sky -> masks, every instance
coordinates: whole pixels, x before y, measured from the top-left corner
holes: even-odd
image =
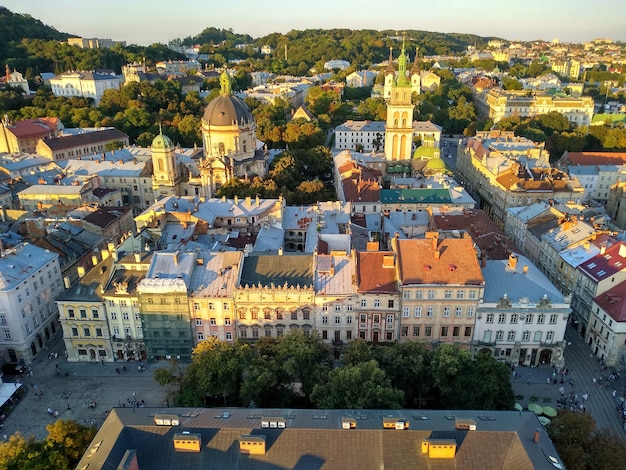
[[[206,28],[231,29],[234,33],[245,34],[257,38],[273,33],[285,33],[291,30],[342,28],[384,30],[420,30],[447,33],[469,33],[481,36],[494,36],[509,40],[552,40],[557,38],[562,42],[584,42],[598,37],[626,41],[625,4],[624,0],[497,0],[432,0],[428,1],[408,0],[387,2],[383,0],[320,0],[299,2],[291,0],[237,0],[232,2],[216,0],[106,0],[102,1],[70,0],[0,0],[0,4],[14,13],[28,14],[59,31],[82,37],[106,38],[144,46],[156,43],[165,43],[177,38],[194,37]]]

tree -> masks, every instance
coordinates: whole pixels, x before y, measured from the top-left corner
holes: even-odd
[[[230,404],[239,405],[239,394],[243,377],[243,371],[249,355],[249,345],[239,342],[232,344],[212,337],[197,344],[193,352],[192,362],[187,369],[186,379],[183,383],[184,388],[188,388],[185,397],[193,397],[192,401],[200,402],[219,397],[224,405]]]
[[[505,76],[502,80],[502,85],[505,90],[521,90],[523,89],[522,85],[519,81],[514,78],[509,76]]]
[[[390,380],[380,368],[375,360],[355,365],[351,365],[331,370],[326,383],[315,386],[311,395],[311,399],[318,408],[325,409],[374,409],[378,408],[387,409],[400,408],[402,401],[402,391],[393,387]]]
[[[47,426],[48,434],[44,442],[44,446],[51,455],[51,461],[54,461],[54,466],[50,468],[73,468],[78,462],[95,436],[97,430],[94,426],[88,427],[79,424],[73,420],[58,420]]]
[[[321,339],[317,333],[306,335],[302,330],[295,330],[281,337],[277,344],[277,352],[285,370],[290,376],[293,383],[300,383],[303,394],[307,402],[315,385],[317,384],[324,373],[322,369],[328,369],[330,364],[331,354],[329,348]]]
[[[591,415],[586,413],[572,412],[565,410],[560,410],[558,415],[545,427],[565,465],[570,470],[586,470],[586,464],[585,450],[589,443],[595,424]]]

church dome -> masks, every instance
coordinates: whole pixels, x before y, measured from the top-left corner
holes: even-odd
[[[425,167],[425,170],[436,171],[441,172],[445,171],[446,168],[445,163],[442,159],[438,157],[434,157],[434,158],[429,159]]]
[[[165,149],[169,148],[173,148],[174,146],[170,138],[161,133],[158,135],[153,139],[151,147],[154,148],[161,148]]]
[[[223,94],[214,99],[206,106],[203,117],[204,121],[208,122],[212,126],[219,126],[246,125],[253,123],[254,119],[248,107],[243,100],[238,97],[231,94]]]

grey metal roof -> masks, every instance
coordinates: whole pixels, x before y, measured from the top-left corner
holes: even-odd
[[[557,453],[534,413],[511,411],[372,410],[311,410],[234,408],[220,409],[166,408],[115,408],[110,413],[76,468],[92,468],[116,470],[125,451],[135,450],[139,468],[167,470],[202,469],[359,469],[397,469],[424,468],[478,470],[496,470],[554,469],[547,459],[549,455],[559,460]],[[454,459],[433,459],[420,451],[423,439],[454,439],[457,445]],[[173,446],[173,436],[184,431],[200,434],[202,441],[201,453],[177,453]],[[266,453],[261,455],[240,454],[238,442],[242,434],[260,435],[266,438]],[[160,412],[179,416],[180,426],[156,426],[153,417]],[[382,429],[384,417],[409,420],[409,430]],[[263,417],[283,418],[286,425],[284,429],[262,428],[261,423]],[[475,431],[455,430],[455,418],[474,420],[477,426]],[[356,429],[343,430],[341,424],[342,416],[356,420]],[[536,431],[540,441],[533,441]]]

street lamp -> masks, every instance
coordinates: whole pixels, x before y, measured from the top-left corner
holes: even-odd
[[[66,400],[67,406],[67,410],[70,410],[71,408],[69,402],[69,398],[71,397],[72,393],[71,391],[64,391],[62,394],[61,398]]]

